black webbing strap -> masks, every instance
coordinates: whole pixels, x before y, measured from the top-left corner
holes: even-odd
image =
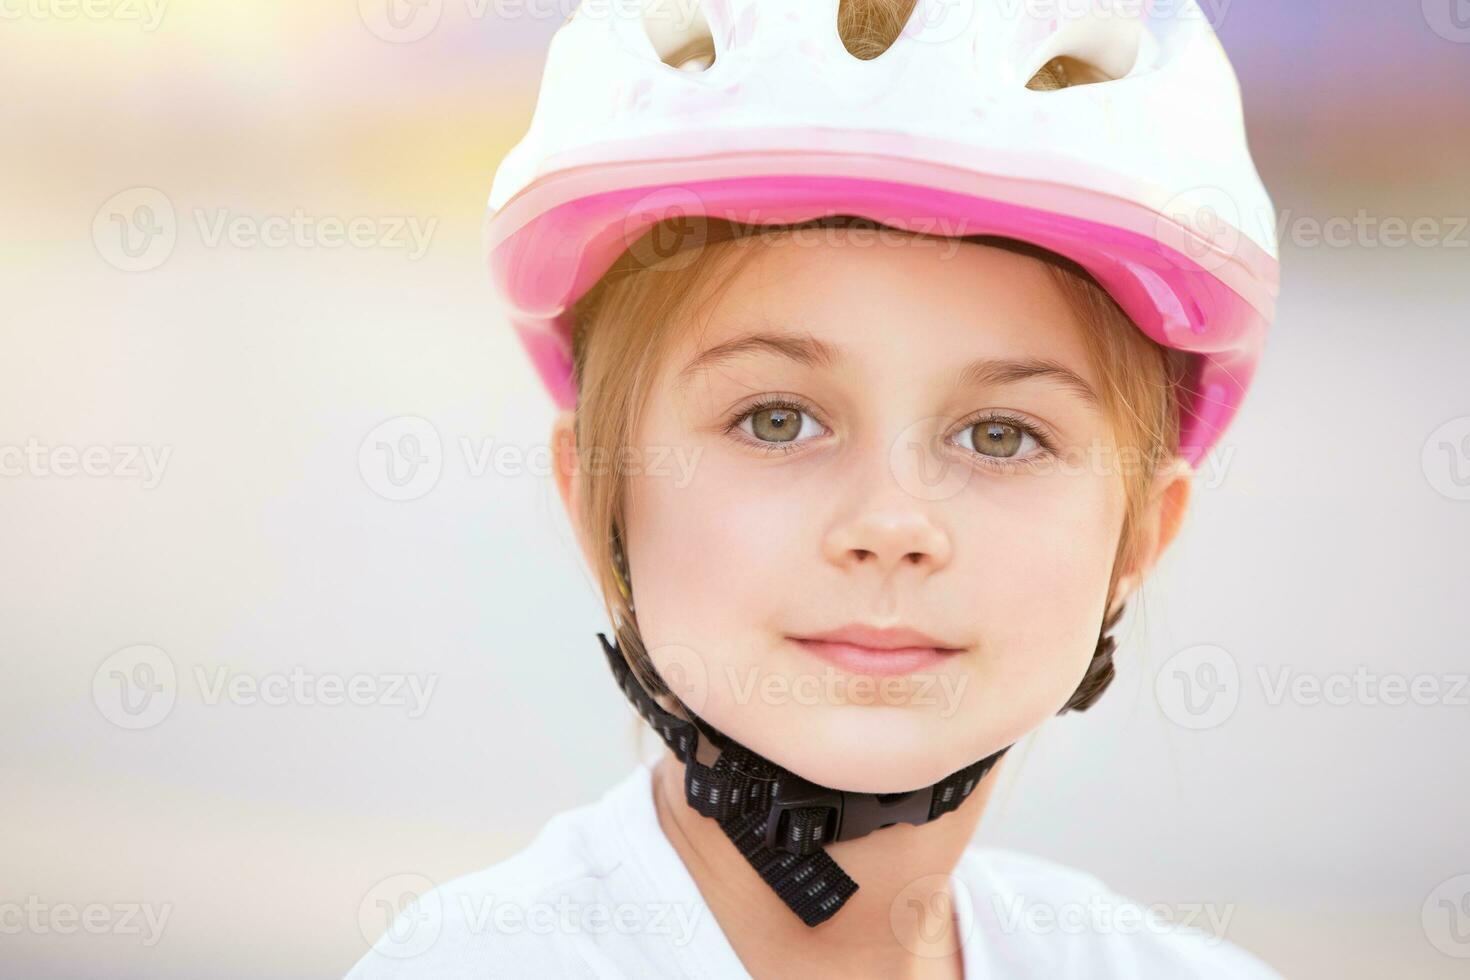
[[[856,838],[893,822],[924,823],[958,807],[1005,750],[949,775],[935,785],[912,793],[890,794],[847,793],[814,786],[702,723],[679,718],[659,706],[634,676],[619,648],[597,633],[607,659],[622,692],[685,766],[686,800],[698,813],[716,820],[729,839],[781,900],[808,926],[817,926],[835,914],[859,887],[822,848],[827,842]],[[721,751],[713,765],[705,765],[696,758],[700,733]]]

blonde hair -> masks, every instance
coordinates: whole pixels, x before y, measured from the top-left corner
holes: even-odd
[[[626,498],[626,482],[619,473],[591,463],[620,458],[631,449],[659,367],[677,332],[671,328],[686,319],[699,304],[715,300],[756,250],[732,245],[751,236],[779,236],[812,224],[841,225],[859,221],[884,228],[870,219],[843,215],[783,226],[752,226],[717,218],[695,217],[672,219],[655,225],[630,247],[573,307],[573,365],[578,394],[575,422],[581,507],[578,519],[593,551],[593,571],[620,646],[631,669],[653,696],[668,693],[649,660],[637,628],[632,601],[616,563]],[[1110,609],[1119,577],[1137,564],[1143,545],[1143,518],[1153,480],[1161,465],[1178,452],[1180,391],[1188,369],[1187,357],[1148,338],[1089,273],[1073,261],[1028,243],[995,236],[968,236],[960,240],[1004,248],[1042,261],[1082,325],[1087,353],[1102,383],[1099,395],[1112,426],[1120,458],[1137,459],[1137,465],[1121,467],[1125,488],[1125,514],[1108,591]],[[859,57],[881,54],[902,29],[915,0],[844,0],[838,25],[846,45]],[[1098,648],[1080,685],[1063,710],[1085,710],[1113,679],[1112,638],[1105,636],[1123,609],[1119,607],[1105,618]],[[1061,88],[1068,84],[1068,65],[1051,63],[1036,74],[1030,88]]]

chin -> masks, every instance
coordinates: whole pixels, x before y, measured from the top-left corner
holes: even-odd
[[[814,708],[803,706],[803,717],[760,726],[760,733],[724,730],[758,753],[814,783],[842,790],[877,793],[903,792],[927,786],[1010,743],[986,737],[989,733],[968,731],[959,717],[941,717],[898,708],[851,706]]]

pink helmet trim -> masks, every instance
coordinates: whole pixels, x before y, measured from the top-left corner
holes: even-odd
[[[508,201],[487,226],[488,261],[495,284],[509,304],[511,323],[558,408],[576,406],[568,309],[651,224],[678,214],[705,214],[753,224],[785,223],[845,212],[918,233],[953,235],[995,234],[1024,240],[1070,258],[1089,271],[1147,335],[1160,344],[1197,354],[1182,396],[1181,455],[1197,467],[1240,408],[1259,359],[1279,288],[1278,262],[1248,238],[1227,226],[1211,241],[1154,208],[1133,203],[1147,194],[1120,196],[1086,189],[1086,181],[1029,180],[991,175],[921,160],[847,151],[760,153],[596,164],[553,170]],[[1053,157],[1030,171],[1057,176]]]

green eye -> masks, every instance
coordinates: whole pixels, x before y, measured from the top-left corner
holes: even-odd
[[[770,442],[793,442],[801,433],[803,413],[796,409],[786,407],[763,408],[750,415],[752,433],[757,439]]]
[[[1019,452],[1023,439],[1023,433],[1015,427],[999,422],[986,422],[972,427],[972,440],[977,451],[1003,458],[1013,457]]]
[[[822,436],[826,431],[813,415],[798,405],[782,400],[754,405],[745,411],[729,428],[741,430],[749,440],[759,445],[790,447],[799,442]]]
[[[1028,428],[998,419],[984,419],[965,427],[959,435],[959,444],[981,455],[996,459],[1009,459],[1033,454],[1040,445],[1038,439]]]

